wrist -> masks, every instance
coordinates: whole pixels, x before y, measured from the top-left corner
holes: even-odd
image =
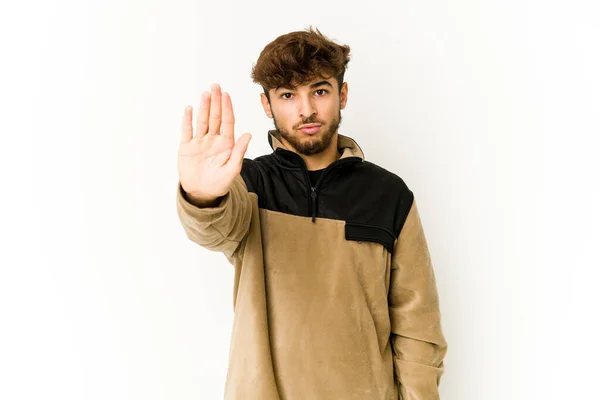
[[[208,207],[213,207],[217,206],[223,196],[217,197],[208,197],[200,195],[191,194],[184,191],[184,194],[187,200],[193,205],[197,207],[203,208]]]

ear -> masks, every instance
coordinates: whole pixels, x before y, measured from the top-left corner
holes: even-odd
[[[261,98],[261,102],[266,115],[270,118],[272,119],[273,117],[271,110],[271,105],[270,107],[269,101],[264,93],[259,94]]]
[[[340,109],[344,109],[346,105],[347,101],[348,93],[348,86],[347,82],[342,83],[342,87],[340,93]]]

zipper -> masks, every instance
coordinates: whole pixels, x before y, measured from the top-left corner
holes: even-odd
[[[325,169],[313,187],[311,183],[309,174],[305,162],[299,155],[298,157],[302,160],[303,166],[307,180],[308,185],[311,189],[310,195],[312,206],[312,222],[316,224],[317,210],[317,201],[318,193],[317,188],[320,188],[320,184],[323,180],[326,174],[335,168],[341,166],[344,162],[348,162],[349,158],[339,159],[333,162],[328,166]]]
[[[304,161],[300,156],[298,156],[302,162],[304,173],[305,171],[306,181],[311,190],[310,194],[312,210],[312,222],[315,223],[316,221],[316,214],[317,196],[316,185],[317,187],[319,182],[325,173],[325,170],[315,185],[315,187],[313,187],[310,180],[310,176],[308,170]]]
[[[302,162],[303,167],[307,180],[308,185],[311,189],[310,195],[312,206],[312,222],[316,224],[317,208],[317,198],[318,196],[317,187],[320,187],[321,182],[327,173],[332,169],[340,165],[340,158],[327,166],[313,187],[310,180],[310,176],[307,169],[306,164],[302,158],[298,154],[298,156]]]
[[[315,187],[311,187],[312,193],[311,191],[312,205],[313,205],[312,210],[312,222],[315,223],[316,215],[317,194]]]

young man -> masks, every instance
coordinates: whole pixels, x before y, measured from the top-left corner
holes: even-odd
[[[439,400],[438,390],[447,344],[442,333],[437,288],[426,240],[412,191],[400,177],[368,161],[356,141],[337,132],[348,95],[348,84],[342,80],[349,60],[349,47],[337,44],[312,29],[282,35],[266,46],[253,69],[252,78],[264,88],[261,99],[266,115],[274,120],[275,129],[267,133],[273,152],[253,159],[244,158],[251,135],[245,133],[234,144],[234,116],[230,97],[216,85],[202,95],[195,136],[192,131],[192,109],[185,107],[178,165],[180,180],[177,193],[177,212],[189,239],[210,250],[223,252],[235,269],[234,294],[235,313],[225,394],[225,399],[288,400],[393,400]]]

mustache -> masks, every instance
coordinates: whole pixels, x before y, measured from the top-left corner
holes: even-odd
[[[301,122],[294,126],[294,129],[298,129],[299,126],[309,124],[319,124],[324,125],[326,124],[322,122],[315,118],[309,118],[307,119],[301,121]]]

